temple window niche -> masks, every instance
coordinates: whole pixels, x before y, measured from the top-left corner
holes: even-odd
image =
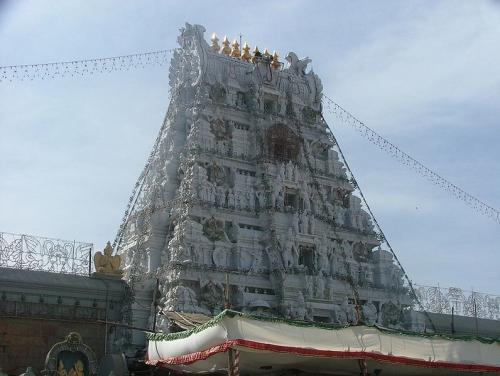
[[[315,270],[314,266],[315,254],[315,247],[312,245],[299,245],[299,257],[298,264],[304,267],[305,268],[306,274],[310,275],[314,274]]]
[[[297,162],[300,148],[299,139],[285,124],[275,124],[268,129],[266,137],[268,156],[277,161],[286,162],[290,161]]]

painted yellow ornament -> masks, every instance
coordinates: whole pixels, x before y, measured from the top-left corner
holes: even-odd
[[[211,42],[211,47],[215,52],[219,52],[220,48],[219,44],[219,40],[216,34],[217,33],[213,33],[212,35]]]
[[[240,47],[237,41],[238,40],[234,40],[232,44],[232,47],[230,56],[236,58],[240,58],[241,54],[240,49]]]
[[[252,56],[250,52],[250,48],[247,43],[246,41],[243,46],[242,51],[243,51],[241,56],[241,60],[248,62],[250,62],[252,58]]]
[[[278,55],[276,51],[274,51],[272,57],[271,66],[275,69],[279,69],[281,65],[278,59],[279,56]]]
[[[220,52],[228,56],[231,54],[231,50],[230,43],[227,37],[228,36],[225,36],[222,43],[222,48]]]

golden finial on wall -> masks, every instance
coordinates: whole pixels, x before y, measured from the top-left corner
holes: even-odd
[[[109,241],[108,241],[103,251],[96,252],[94,255],[94,264],[96,272],[98,273],[110,275],[120,275],[124,272],[120,269],[121,263],[121,255],[112,255],[113,249]]]
[[[247,43],[248,42],[245,42],[242,48],[242,51],[241,60],[245,61],[250,62],[252,58],[252,56],[250,52],[250,48]]]
[[[220,48],[219,44],[219,40],[216,34],[217,33],[213,33],[211,39],[211,47],[215,52],[219,52]]]
[[[253,51],[253,53],[252,62],[253,62],[257,59],[262,57],[262,55],[257,46],[256,45]]]
[[[236,39],[235,39],[232,44],[232,47],[230,56],[236,58],[240,58],[241,54],[240,50],[239,45]]]
[[[221,53],[229,56],[231,53],[231,49],[229,39],[228,41],[227,36],[225,36],[223,40],[222,45]]]
[[[280,68],[281,65],[278,59],[278,55],[276,51],[274,51],[272,56],[272,60],[271,65],[274,69],[276,69]]]

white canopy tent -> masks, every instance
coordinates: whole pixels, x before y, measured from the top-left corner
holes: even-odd
[[[212,373],[228,369],[228,350],[233,348],[240,375],[272,374],[279,371],[294,370],[316,374],[343,375],[395,375],[443,375],[458,374],[462,375],[486,373],[500,375],[500,343],[496,340],[471,337],[454,337],[403,332],[372,326],[358,326],[342,327],[325,324],[253,316],[226,310],[206,323],[183,332],[169,334],[157,333],[149,336],[148,355],[148,364],[161,366],[189,373]]]

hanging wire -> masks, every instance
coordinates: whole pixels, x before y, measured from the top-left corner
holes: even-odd
[[[436,332],[436,328],[432,319],[427,311],[424,307],[418,295],[417,294],[412,282],[396,254],[396,253],[387,239],[383,231],[371,209],[359,185],[356,180],[340,146],[325,119],[323,118],[326,128],[327,134],[331,141],[338,151],[342,162],[346,168],[349,179],[358,193],[368,212],[375,226],[375,229],[380,241],[386,244],[386,245],[404,276],[408,284],[409,289],[412,296],[420,309],[424,314],[434,332]]]
[[[110,73],[114,71],[126,71],[131,69],[144,68],[147,66],[161,66],[167,64],[169,54],[176,49],[162,50],[119,56],[89,59],[38,64],[34,64],[3,66],[0,67],[0,82],[27,81],[31,81],[39,79],[43,80],[69,76],[76,77],[104,73]]]
[[[395,159],[412,169],[420,175],[449,193],[450,193],[456,198],[464,202],[471,207],[477,212],[490,218],[500,225],[500,211],[488,205],[479,199],[465,191],[433,171],[403,151],[359,120],[346,110],[327,96],[323,95],[325,108],[343,123],[352,127],[364,137],[373,144],[390,155]]]

